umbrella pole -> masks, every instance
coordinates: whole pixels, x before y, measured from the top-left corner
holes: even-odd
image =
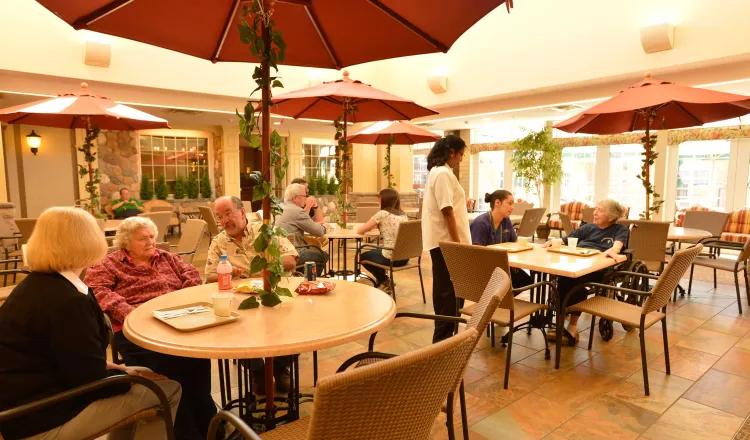
[[[262,115],[261,113],[262,129],[261,149],[262,153],[262,167],[263,177],[266,182],[270,182],[270,138],[271,134],[270,121],[270,65],[268,61],[270,59],[271,43],[270,31],[267,23],[264,23],[262,30],[262,36],[265,48],[265,56],[261,60],[261,72],[264,79],[262,87]],[[271,207],[269,194],[262,199],[262,222],[266,225],[270,224]],[[267,293],[271,291],[269,272],[265,269],[263,271],[264,289]],[[264,258],[269,261],[268,249],[264,253]]]
[[[345,141],[345,148],[342,156],[346,158],[343,164],[343,171],[342,175],[343,183],[343,195],[342,218],[344,227],[346,227],[348,214],[347,215],[348,195],[348,173],[349,163],[351,159],[349,153],[349,143],[347,139],[347,124],[348,110],[346,102],[344,105],[343,128],[343,138]]]
[[[644,182],[644,187],[646,194],[645,207],[646,205],[645,214],[645,219],[650,221],[651,211],[650,213],[651,199],[650,166],[652,152],[650,134],[650,129],[651,121],[654,115],[654,111],[650,109],[646,112],[645,119],[645,144],[644,142],[645,155],[643,169]]]

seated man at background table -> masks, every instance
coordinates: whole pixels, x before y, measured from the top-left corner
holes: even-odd
[[[250,274],[250,264],[253,258],[258,254],[254,247],[254,243],[259,234],[261,223],[252,225],[248,223],[243,203],[237,196],[224,196],[217,199],[214,206],[215,215],[224,230],[213,238],[209,248],[205,268],[206,282],[216,282],[218,278],[217,273],[217,266],[223,253],[227,255],[232,268],[232,274],[233,278],[256,276],[260,277],[262,273]],[[274,367],[274,375],[277,390],[283,393],[288,392],[290,387],[289,357],[275,358]],[[277,236],[283,267],[285,271],[291,272],[295,269],[299,256],[293,245],[285,238]],[[263,359],[252,359],[251,363],[252,381],[254,392],[261,395],[265,395],[264,364]]]
[[[111,203],[111,208],[116,219],[123,219],[135,216],[144,211],[142,203],[138,200],[131,197],[128,189],[123,187],[119,190],[120,195],[120,199],[113,200]]]
[[[309,194],[309,188],[308,184],[306,180],[302,178],[296,178],[292,180],[291,184],[300,184],[304,186],[305,190],[305,194],[306,200],[305,199],[304,209],[315,222],[319,223],[323,222],[324,216],[322,210],[318,208],[317,199]],[[284,203],[286,199],[282,199],[280,203]]]
[[[285,195],[285,203],[282,205],[283,211],[282,215],[276,217],[275,224],[294,237],[293,244],[297,246],[305,245],[304,236],[306,232],[309,236],[318,237],[322,237],[326,232],[326,228],[322,223],[318,223],[313,220],[305,210],[306,198],[306,191],[304,185],[297,183],[292,183],[286,188]],[[317,249],[309,248],[301,248],[298,250],[300,262],[315,262],[318,277],[323,275],[329,255],[325,252]]]

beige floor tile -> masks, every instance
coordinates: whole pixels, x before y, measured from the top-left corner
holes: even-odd
[[[560,375],[567,371],[584,362],[595,354],[584,349],[564,346],[561,351],[560,368],[554,369],[555,361],[555,356],[554,347],[551,347],[551,355],[549,360],[544,358],[544,352],[541,351],[520,361],[519,364],[527,366],[551,375]]]
[[[750,330],[750,319],[745,319],[737,317],[730,317],[722,315],[716,315],[699,328],[702,329],[728,334],[739,337],[745,336]]]
[[[466,392],[477,397],[493,402],[501,408],[515,401],[534,390],[543,384],[553,380],[553,377],[530,368],[515,364],[511,366],[509,382],[509,386],[507,390],[503,388],[504,382],[504,371],[500,371],[489,375],[471,384],[466,386]]]
[[[721,358],[713,367],[713,369],[749,379],[750,379],[750,351],[735,346],[724,355]]]
[[[659,414],[639,406],[608,396],[603,396],[557,429],[554,433],[568,439],[577,439],[586,440],[594,438],[604,438],[614,440],[634,440],[659,418]]]
[[[709,319],[703,319],[685,315],[680,315],[672,313],[667,316],[667,328],[668,332],[684,335],[688,335],[705,323]],[[655,334],[654,333],[661,335],[661,322],[655,324],[647,330],[647,333]]]
[[[742,377],[715,370],[708,370],[682,397],[744,418],[750,414],[750,380]]]
[[[604,373],[582,366],[578,366],[573,369],[564,373],[558,377],[538,388],[535,392],[550,399],[563,404],[572,409],[579,410],[589,405],[598,397],[605,394],[615,388],[620,380],[615,376]]]
[[[629,377],[636,371],[642,368],[641,354],[639,349],[619,345],[619,346],[597,354],[582,364],[583,365],[596,370],[620,377]],[[653,357],[658,356],[658,352],[649,354]],[[647,360],[649,355],[647,351]]]
[[[676,346],[688,348],[716,355],[722,355],[725,353],[741,339],[739,337],[713,331],[701,329],[697,329],[685,338],[680,341]]]
[[[575,414],[574,411],[556,402],[535,393],[530,393],[499,411],[483,419],[473,426],[473,430],[488,438],[501,438],[511,440],[527,440],[540,439],[551,432]],[[540,414],[545,415],[540,418]]]
[[[721,297],[713,296],[715,297],[699,298],[693,298],[689,301],[693,303],[705,304],[717,307],[721,307],[722,310],[729,306],[734,304],[737,298],[725,297]]]
[[[506,357],[507,349],[503,348],[498,344],[493,348],[487,348],[475,351],[470,358],[469,362],[469,366],[478,370],[491,373],[504,369],[506,364]],[[533,355],[538,351],[513,344],[511,352],[511,362],[514,363]]]
[[[715,355],[679,346],[670,348],[670,358],[671,374],[691,380],[696,380],[715,364],[720,357]],[[656,358],[648,362],[649,368],[664,372],[666,371],[664,353]]]
[[[674,313],[678,315],[689,316],[701,319],[709,319],[717,314],[724,309],[721,307],[704,304],[700,304],[695,302],[691,302],[677,309]]]
[[[608,395],[657,413],[662,414],[693,385],[693,381],[674,375],[668,375],[661,371],[649,369],[649,383],[650,395],[646,397],[645,392],[642,370],[636,372],[623,382],[607,394]]]
[[[645,432],[643,436],[652,440],[730,440],[743,421],[740,417],[685,399],[680,399]]]

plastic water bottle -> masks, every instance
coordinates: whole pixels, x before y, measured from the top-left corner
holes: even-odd
[[[220,291],[225,290],[233,290],[232,281],[232,265],[229,263],[227,255],[221,255],[220,262],[217,267],[218,281],[218,286]]]

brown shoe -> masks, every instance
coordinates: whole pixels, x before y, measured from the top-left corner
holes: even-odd
[[[253,393],[257,395],[266,395],[265,384],[265,377],[264,370],[260,368],[260,370],[252,372],[252,385]]]
[[[284,368],[283,370],[274,372],[275,386],[276,390],[280,393],[289,393],[291,387],[290,382],[290,373],[289,368]]]

